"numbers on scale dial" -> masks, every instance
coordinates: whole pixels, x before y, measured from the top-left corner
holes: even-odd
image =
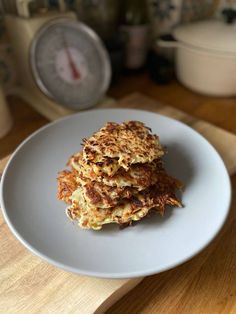
[[[103,94],[108,85],[110,78],[110,65],[103,47],[95,40],[91,37],[82,29],[78,27],[79,23],[75,22],[71,24],[64,21],[50,26],[47,30],[41,33],[36,43],[33,56],[35,65],[36,79],[44,92],[59,102],[72,107],[78,103],[85,104],[90,102],[92,98],[99,98],[99,95]]]

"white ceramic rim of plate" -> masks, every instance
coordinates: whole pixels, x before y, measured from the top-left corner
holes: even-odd
[[[4,219],[6,222],[9,228],[16,238],[31,252],[36,256],[49,263],[50,264],[67,271],[81,275],[83,275],[100,278],[115,279],[124,279],[142,277],[152,275],[166,271],[176,267],[188,261],[205,249],[213,240],[222,228],[229,214],[232,197],[232,190],[230,177],[223,160],[220,155],[214,147],[205,137],[188,125],[178,120],[155,112],[129,108],[103,108],[99,109],[85,110],[74,114],[63,117],[55,121],[53,121],[35,131],[20,144],[12,154],[2,174],[0,190],[0,203]],[[24,145],[39,133],[45,129],[49,128],[53,125],[59,123],[77,115],[86,114],[89,112],[104,111],[108,110],[113,111],[133,111],[143,113],[151,113],[164,118],[170,121],[175,121],[175,123],[182,125],[189,129],[204,141],[208,143],[209,147],[214,151],[222,165],[222,169],[224,169],[225,178],[227,179],[228,199],[224,216],[221,223],[218,227],[212,234],[212,235],[205,244],[201,246],[192,254],[178,261],[164,267],[160,267],[158,271],[155,269],[149,269],[145,271],[137,271],[126,274],[122,274],[118,273],[114,274],[91,271],[85,271],[78,268],[68,266],[60,262],[58,262],[42,253],[29,244],[17,231],[8,216],[4,201],[3,190],[4,180],[7,174],[8,168],[12,161],[16,158],[18,151],[20,151]]]

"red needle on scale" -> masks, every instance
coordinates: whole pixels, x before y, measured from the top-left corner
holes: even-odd
[[[80,73],[75,64],[71,55],[70,49],[69,49],[65,39],[63,36],[63,40],[65,48],[65,49],[67,56],[69,65],[71,70],[72,78],[72,79],[77,80],[79,80],[81,77]]]

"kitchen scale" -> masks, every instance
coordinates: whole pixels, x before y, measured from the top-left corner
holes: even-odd
[[[109,86],[111,75],[111,68],[108,54],[102,42],[95,32],[82,23],[77,20],[75,13],[66,10],[65,1],[59,1],[59,6],[56,12],[45,9],[43,11],[33,15],[30,15],[29,4],[33,0],[17,0],[16,4],[18,16],[14,15],[5,15],[6,27],[9,33],[13,49],[15,53],[15,59],[20,85],[15,88],[14,93],[22,98],[41,113],[51,119],[55,119],[78,110],[88,108],[94,105],[103,98]]]

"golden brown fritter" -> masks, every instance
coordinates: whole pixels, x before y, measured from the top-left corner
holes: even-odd
[[[109,122],[97,132],[93,134],[90,138],[84,141],[83,156],[86,162],[101,163],[100,165],[104,167],[108,160],[116,167],[122,167],[126,170],[128,170],[131,164],[138,163],[144,163],[151,162],[159,157],[163,156],[164,152],[157,135],[152,134],[150,129],[146,127],[143,123],[136,121],[130,121],[119,124],[114,122]],[[106,172],[110,175],[111,175],[111,172]]]
[[[158,173],[163,170],[163,163],[161,159],[157,159],[150,163],[144,163],[146,164],[139,163],[131,165],[128,171],[122,168],[119,169],[114,175],[110,176],[102,171],[98,172],[95,168],[97,168],[96,164],[91,163],[87,164],[83,158],[81,153],[71,157],[68,164],[81,175],[86,178],[90,179],[92,181],[100,182],[106,185],[111,186],[123,187],[128,186],[133,187],[139,190],[142,190],[156,183],[158,179]]]
[[[137,190],[128,186],[124,187],[109,186],[104,184],[104,183],[93,181],[80,175],[80,176],[77,177],[77,182],[79,182],[80,186],[82,186],[85,199],[88,205],[89,206],[93,207],[94,206],[101,208],[109,208],[114,206],[119,203],[120,199],[124,199],[124,198],[128,199],[132,197],[132,195],[136,194]]]
[[[74,171],[65,170],[60,172],[59,173],[57,178],[58,186],[58,190],[57,195],[58,199],[59,199],[67,203],[67,204],[71,204],[71,202],[70,198],[73,192],[77,189],[78,185],[77,181],[76,180],[76,172]]]
[[[100,230],[104,224],[115,223],[122,225],[129,225],[134,221],[140,220],[148,214],[153,209],[163,215],[167,205],[176,206],[181,206],[181,203],[176,196],[176,190],[182,189],[182,184],[177,180],[168,175],[165,171],[161,157],[165,153],[159,142],[158,136],[152,134],[150,129],[146,127],[143,123],[136,121],[130,121],[119,124],[110,121],[90,138],[84,141],[84,146],[82,151],[75,154],[70,158],[68,164],[71,168],[71,171],[65,170],[59,173],[58,178],[58,198],[71,205],[66,210],[67,215],[73,220],[77,221],[82,228]]]
[[[163,174],[159,181],[159,182],[145,190],[140,192],[129,199],[121,199],[117,205],[111,208],[102,208],[89,205],[84,194],[84,190],[81,188],[77,189],[73,194],[72,199],[72,205],[67,208],[67,213],[70,218],[74,220],[78,220],[79,225],[83,228],[91,228],[97,230],[101,229],[103,225],[109,223],[130,224],[134,221],[138,221],[147,215],[151,209],[154,209],[162,215],[164,214],[165,209],[167,205],[182,207],[181,203],[175,195],[175,190],[182,187],[181,183],[175,179],[167,175]]]

